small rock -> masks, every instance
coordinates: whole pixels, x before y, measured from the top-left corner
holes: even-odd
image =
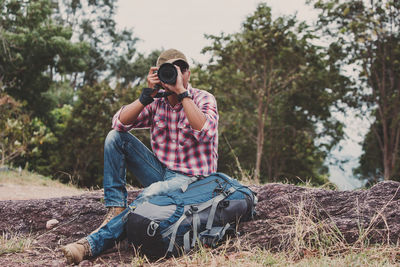
[[[46,229],[51,229],[55,227],[53,226],[55,226],[60,222],[56,219],[52,219],[46,222]]]
[[[89,260],[85,260],[81,262],[78,266],[82,266],[83,267],[88,266],[92,266],[93,265]]]

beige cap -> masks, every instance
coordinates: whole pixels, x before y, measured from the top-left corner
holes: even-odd
[[[188,62],[184,54],[181,52],[175,49],[169,49],[164,51],[163,51],[158,58],[156,63],[157,67],[160,67],[162,64],[167,63],[172,63],[176,61],[181,60],[183,61],[189,66]]]

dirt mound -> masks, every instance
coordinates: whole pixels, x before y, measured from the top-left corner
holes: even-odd
[[[255,220],[240,224],[239,231],[243,234],[240,238],[249,245],[275,250],[289,249],[293,244],[292,240],[308,240],[312,242],[318,242],[320,238],[324,239],[328,233],[346,244],[353,244],[357,242],[382,243],[388,243],[395,244],[400,241],[400,183],[390,181],[380,183],[368,190],[346,191],[334,191],[279,184],[269,184],[259,187],[252,187],[258,194],[259,202],[257,208],[258,214]],[[59,250],[59,246],[76,240],[87,235],[100,224],[106,211],[102,200],[103,194],[101,190],[77,196],[48,199],[30,200],[0,201],[0,232],[29,234],[35,238],[34,248],[30,251],[18,254],[8,254],[0,258],[0,266],[14,265],[28,256],[32,265],[61,265],[66,263]],[[115,265],[132,262],[132,252],[129,246],[122,245],[118,251],[110,251],[102,256],[83,263],[90,264],[103,263],[109,265]],[[60,222],[58,226],[51,230],[46,230],[46,222],[51,219],[56,219]],[[133,200],[140,191],[129,191],[129,200]]]

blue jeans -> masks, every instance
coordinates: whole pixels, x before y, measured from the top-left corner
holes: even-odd
[[[145,188],[142,192],[129,206],[134,206],[141,202],[145,201],[152,196],[174,190],[188,185],[192,180],[192,178],[170,170],[164,166],[148,148],[139,140],[131,134],[127,132],[120,132],[113,130],[109,132],[105,141],[104,152],[104,182],[103,180],[105,207],[127,207],[126,172],[127,167]],[[103,251],[113,246],[115,241],[123,236],[125,222],[124,217],[129,211],[128,207],[122,213],[115,217],[97,232],[86,237],[90,245],[92,255],[97,256]]]

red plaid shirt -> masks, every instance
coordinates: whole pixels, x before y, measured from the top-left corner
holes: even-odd
[[[129,125],[125,125],[119,121],[119,115],[124,106],[114,115],[112,127],[118,131],[129,131],[134,128],[150,128],[151,134],[151,143],[152,149],[158,159],[168,168],[174,171],[178,171],[190,175],[207,175],[217,171],[218,147],[218,120],[219,118],[216,101],[213,95],[205,91],[193,88],[189,85],[188,89],[193,98],[194,102],[206,116],[206,121],[202,129],[199,131],[192,128],[184,112],[183,106],[180,102],[173,107],[169,104],[166,98],[159,98],[144,108],[134,123]]]

